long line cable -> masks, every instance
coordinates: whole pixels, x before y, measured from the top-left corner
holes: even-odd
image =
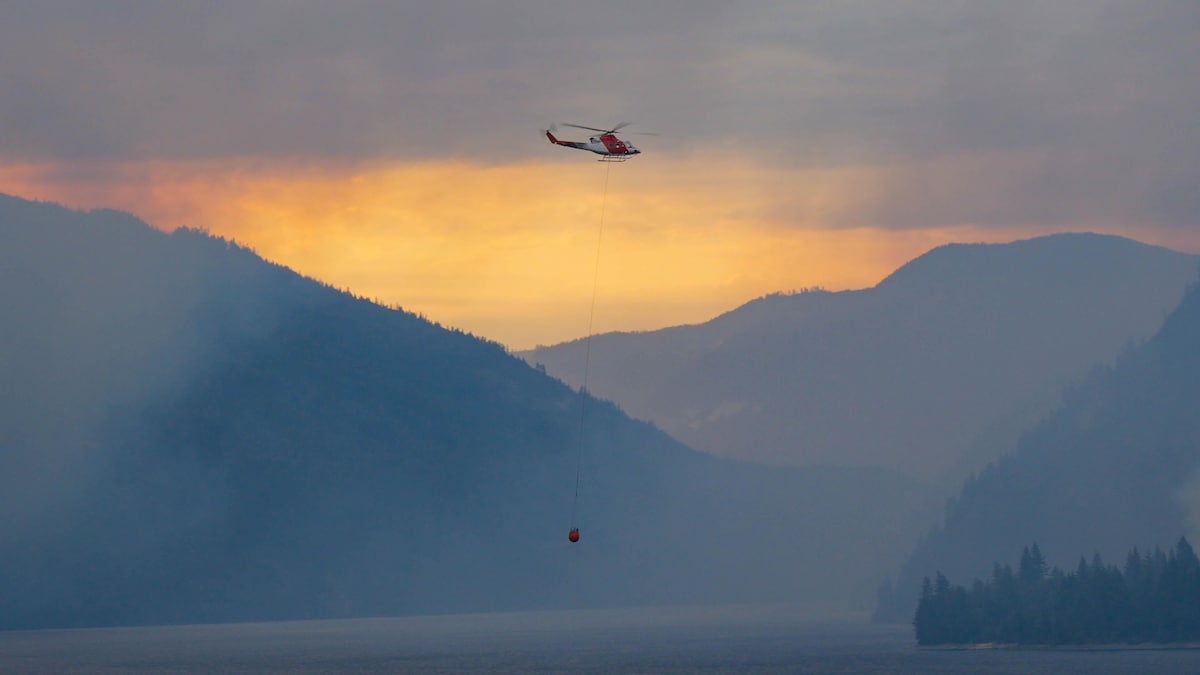
[[[587,386],[590,367],[590,344],[592,340],[600,264],[601,244],[602,244],[609,177],[612,162],[606,162],[606,166],[594,263],[592,290],[587,331],[585,341],[585,353],[583,374],[579,400],[579,417],[577,465],[574,496],[572,508],[571,525],[573,531],[576,527],[576,519],[578,508],[580,479],[584,445],[585,409],[588,393]]]

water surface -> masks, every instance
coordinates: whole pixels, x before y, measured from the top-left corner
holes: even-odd
[[[732,608],[670,608],[513,613],[214,625],[0,632],[0,673],[349,673],[767,673],[1157,673],[1200,672],[1200,650],[1170,649],[1118,650],[925,650],[915,646],[909,626],[870,626],[856,616],[821,622],[804,613],[784,608],[740,607]]]

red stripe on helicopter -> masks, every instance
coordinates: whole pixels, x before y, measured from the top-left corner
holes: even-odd
[[[627,154],[627,149],[625,143],[612,134],[605,134],[599,137],[607,151],[612,154]]]

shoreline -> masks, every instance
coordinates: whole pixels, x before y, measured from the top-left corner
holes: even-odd
[[[919,650],[936,651],[980,651],[1001,650],[1024,651],[1167,651],[1200,650],[1200,642],[1192,641],[1188,642],[1140,643],[1056,644],[992,643],[982,643],[918,646]]]

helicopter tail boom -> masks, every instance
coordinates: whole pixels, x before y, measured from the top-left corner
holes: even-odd
[[[554,126],[549,129],[544,130],[545,135],[551,143],[562,146],[578,149],[588,149],[586,143],[560,140],[553,135]]]

